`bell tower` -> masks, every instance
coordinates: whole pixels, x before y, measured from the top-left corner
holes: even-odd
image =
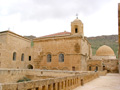
[[[74,35],[72,34],[76,35],[80,35],[84,36],[83,29],[83,25],[82,21],[78,19],[78,17],[76,17],[76,19],[72,22],[71,23],[71,34]]]

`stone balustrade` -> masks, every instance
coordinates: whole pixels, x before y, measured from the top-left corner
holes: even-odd
[[[37,75],[42,73],[44,76],[46,72],[47,74],[51,73],[51,75],[57,73],[55,74],[59,74],[59,76],[63,74],[65,75],[65,76],[53,78],[42,79],[38,80],[34,80],[25,82],[15,83],[1,83],[0,88],[0,90],[71,90],[77,87],[77,86],[81,86],[90,81],[98,77],[99,77],[99,73],[97,72],[79,72],[63,71],[55,71],[51,70],[53,71],[48,70],[50,71],[38,70],[9,70],[9,73],[14,72],[18,73],[18,71],[20,75],[20,72],[24,73],[26,72],[28,74],[37,74]],[[0,71],[0,74],[5,74],[3,73],[5,73],[5,70],[2,70],[2,73],[1,73],[1,69]],[[8,71],[7,69],[6,72]]]

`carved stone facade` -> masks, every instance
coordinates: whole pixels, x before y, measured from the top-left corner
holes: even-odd
[[[54,70],[54,69],[58,70],[62,70],[85,71],[87,70],[87,61],[91,56],[91,46],[90,44],[84,36],[83,31],[83,25],[81,21],[82,20],[76,19],[71,23],[71,32],[63,32],[50,35],[37,38],[33,40],[34,42],[34,47],[36,51],[35,52],[42,52],[42,58],[40,58],[41,54],[34,54],[34,57],[36,61],[34,63],[34,67],[40,69],[47,69]],[[49,63],[47,60],[47,55],[51,55],[51,60]],[[64,59],[62,62],[60,59],[60,54],[62,54]]]

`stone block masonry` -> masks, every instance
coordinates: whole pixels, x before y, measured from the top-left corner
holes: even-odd
[[[12,79],[10,80],[15,80],[13,79],[18,77],[20,77],[18,76],[23,74],[23,76],[25,75],[44,76],[54,76],[54,78],[41,79],[28,81],[27,82],[23,82],[17,83],[13,81],[12,82],[5,83],[1,83],[0,86],[0,90],[71,90],[79,86],[81,86],[90,81],[98,77],[99,77],[99,72],[91,72],[87,71],[81,72],[83,71],[79,72],[65,71],[57,71],[51,70],[53,71],[47,70],[0,70],[0,75],[2,78],[2,74],[4,78],[2,79],[5,79],[4,74],[5,76],[5,74],[9,76],[11,74],[14,74],[14,78],[12,76],[10,77],[9,77],[9,81],[11,77]]]

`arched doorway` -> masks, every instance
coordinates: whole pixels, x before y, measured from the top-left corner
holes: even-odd
[[[33,69],[33,67],[30,63],[27,67],[29,69]]]
[[[72,69],[72,71],[75,71],[75,66],[73,66]]]

